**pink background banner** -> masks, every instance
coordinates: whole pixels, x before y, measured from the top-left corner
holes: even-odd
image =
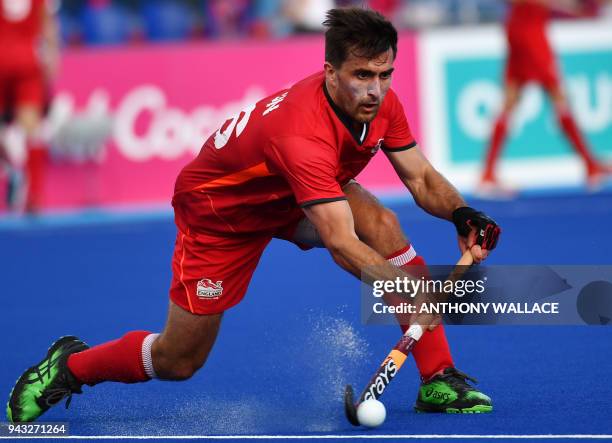
[[[45,198],[46,206],[56,208],[88,205],[170,203],[175,179],[180,169],[196,155],[204,141],[229,117],[251,103],[322,69],[324,57],[323,37],[317,36],[272,42],[246,41],[69,50],[64,54],[61,75],[55,89],[54,106],[60,103],[68,117],[101,110],[112,119],[111,137],[100,159],[79,164],[72,162],[54,162],[49,172]],[[415,37],[411,34],[402,34],[393,85],[403,104],[413,132],[418,140],[419,126]],[[364,185],[377,192],[397,191],[401,186],[383,153],[376,156],[359,178]]]

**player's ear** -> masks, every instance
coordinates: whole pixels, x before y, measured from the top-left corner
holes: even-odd
[[[330,62],[326,61],[324,64],[324,70],[327,83],[333,86],[333,87],[337,86],[336,69]]]

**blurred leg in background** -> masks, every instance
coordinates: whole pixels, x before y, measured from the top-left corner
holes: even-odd
[[[506,35],[508,52],[505,69],[504,105],[494,125],[486,155],[484,168],[477,191],[481,196],[500,197],[508,194],[500,184],[496,168],[508,130],[508,125],[513,111],[519,100],[522,87],[529,83],[535,83],[547,92],[553,104],[558,123],[565,136],[581,159],[585,167],[587,185],[592,189],[598,187],[610,170],[599,163],[590,150],[573,117],[561,84],[561,79],[555,54],[547,36],[546,27],[553,8],[543,3],[533,2],[513,2],[510,8],[506,26]]]
[[[587,180],[587,184],[591,189],[600,186],[606,175],[611,172],[610,168],[607,168],[598,162],[592,153],[577,124],[573,116],[568,102],[564,92],[557,82],[547,87],[547,91],[552,101],[559,126],[570,143],[583,162],[586,170]]]
[[[25,212],[33,214],[39,212],[43,202],[45,176],[48,160],[48,152],[40,131],[42,118],[42,111],[41,106],[32,104],[18,106],[16,122],[25,133],[27,154],[26,155],[25,174],[27,187],[25,201]]]
[[[516,106],[520,98],[522,87],[516,81],[510,80],[505,83],[504,97],[504,101],[501,112],[495,122],[485,160],[485,167],[481,177],[481,182],[478,190],[483,193],[496,192],[501,189],[496,169],[497,163],[507,136],[509,121]]]
[[[41,125],[47,86],[51,84],[57,72],[59,57],[59,29],[55,16],[56,11],[50,2],[14,2],[3,9],[0,19],[0,47],[4,48],[0,63],[0,95],[11,97],[12,124],[19,128],[25,138],[26,150],[25,171],[25,210],[29,213],[35,213],[39,211],[43,203],[45,173],[48,153],[42,136]],[[9,208],[17,209],[17,200],[9,194]],[[9,191],[15,187],[9,184]]]

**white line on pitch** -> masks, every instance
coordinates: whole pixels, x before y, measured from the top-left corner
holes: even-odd
[[[91,440],[124,439],[142,440],[155,439],[190,439],[213,440],[227,440],[231,439],[242,440],[261,440],[270,439],[275,440],[290,439],[295,440],[326,439],[541,439],[545,440],[554,439],[612,439],[612,434],[529,434],[525,435],[507,434],[474,435],[468,434],[440,434],[406,435],[382,434],[376,435],[372,434],[322,435],[215,435],[211,436],[193,435],[151,435],[145,436],[123,435],[80,435],[58,436],[48,434],[43,436],[0,436],[0,439],[19,438],[26,439],[51,438]]]

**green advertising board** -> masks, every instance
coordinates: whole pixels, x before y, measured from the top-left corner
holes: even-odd
[[[447,121],[450,163],[456,165],[480,162],[484,155],[495,118],[502,101],[504,60],[501,56],[468,56],[454,57],[450,54],[442,63],[447,113],[444,117]],[[599,157],[612,156],[612,49],[588,51],[561,51],[558,60],[564,86],[570,100],[572,111],[590,146]],[[503,155],[504,159],[523,160],[533,159],[560,158],[572,155],[571,147],[558,126],[551,104],[543,90],[535,85],[530,85],[525,89],[512,121],[511,127]]]

